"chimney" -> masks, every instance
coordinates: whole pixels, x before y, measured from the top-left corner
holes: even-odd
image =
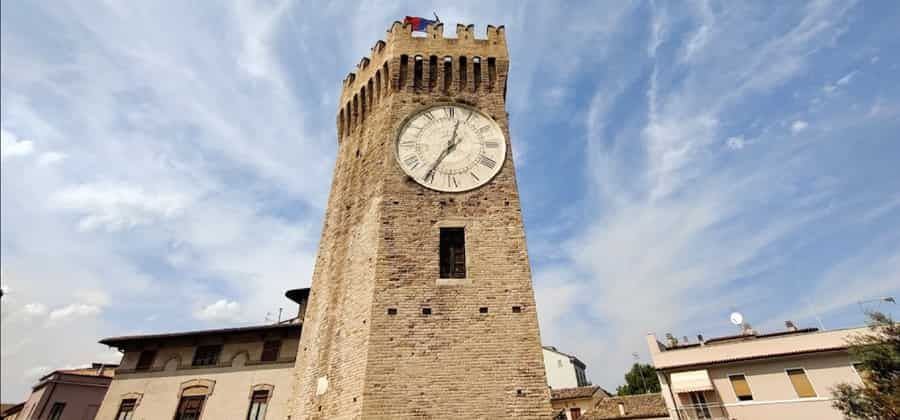
[[[785,326],[787,330],[793,332],[798,330],[798,328],[795,323],[791,320],[787,320],[786,322],[785,320]]]
[[[755,335],[756,333],[755,331],[749,323],[745,322],[741,325],[743,335]]]
[[[298,304],[298,311],[295,323],[303,323],[310,292],[310,288],[303,288],[299,289],[292,289],[285,292],[285,296]]]
[[[704,345],[704,339],[702,335],[703,334],[698,334],[697,337],[697,339],[700,345]]]
[[[670,333],[666,333],[666,338],[668,347],[676,347],[678,344],[678,340]]]

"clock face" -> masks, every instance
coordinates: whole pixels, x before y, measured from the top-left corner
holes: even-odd
[[[506,140],[501,128],[492,118],[470,107],[457,105],[442,105],[426,109],[410,117],[401,129],[396,141],[396,157],[401,168],[411,177],[425,187],[443,192],[461,192],[476,188],[490,181],[501,170],[506,154]]]

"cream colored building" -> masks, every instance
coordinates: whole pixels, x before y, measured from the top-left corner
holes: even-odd
[[[562,352],[556,348],[551,346],[543,346],[543,354],[544,366],[546,374],[547,382],[551,389],[564,389],[581,387],[585,387],[591,385],[587,378],[585,371],[587,366],[576,357]]]
[[[139,420],[169,419],[180,420],[213,419],[247,419],[254,420],[287,418],[288,402],[292,393],[291,384],[302,326],[302,317],[274,324],[235,328],[107,338],[99,342],[117,348],[125,354],[96,417],[99,420]],[[286,294],[300,304],[300,316],[303,312],[309,289],[297,289]]]
[[[647,336],[648,347],[662,387],[662,392],[672,419],[793,419],[838,420],[844,417],[832,407],[831,389],[837,384],[843,382],[859,384],[861,380],[854,367],[848,351],[847,338],[869,331],[863,328],[823,331],[813,328],[799,330],[792,328],[782,332],[759,334],[751,331],[744,334],[707,340],[689,344],[661,344],[653,334]]]

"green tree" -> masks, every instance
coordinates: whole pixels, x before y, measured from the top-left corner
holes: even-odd
[[[855,337],[849,340],[851,355],[863,381],[862,385],[838,384],[832,391],[834,398],[833,406],[850,419],[900,419],[900,324],[895,323],[890,317],[878,312],[868,313],[870,319],[868,322],[871,333]]]
[[[635,363],[629,372],[624,375],[626,383],[617,387],[617,394],[620,396],[660,392],[660,384],[654,367],[648,364],[643,364]]]

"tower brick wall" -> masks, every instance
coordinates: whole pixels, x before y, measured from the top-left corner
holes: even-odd
[[[394,158],[394,140],[403,121],[414,112],[434,104],[459,103],[475,107],[496,120],[509,142],[508,119],[505,107],[506,83],[509,59],[503,27],[488,27],[486,39],[476,39],[473,26],[457,25],[457,38],[443,38],[443,24],[428,26],[425,38],[411,35],[411,26],[395,22],[387,32],[387,42],[377,41],[370,57],[362,59],[355,72],[345,78],[336,122],[339,148],[296,367],[292,410],[294,419],[392,418],[549,418],[551,411],[544,371],[540,339],[511,146],[499,174],[485,186],[461,193],[444,193],[425,188],[404,174]],[[439,231],[441,227],[466,227],[467,279],[439,279]],[[445,78],[445,57],[451,57],[450,78]],[[416,56],[422,56],[421,73],[416,72]],[[474,73],[476,56],[480,62],[481,75]]]

